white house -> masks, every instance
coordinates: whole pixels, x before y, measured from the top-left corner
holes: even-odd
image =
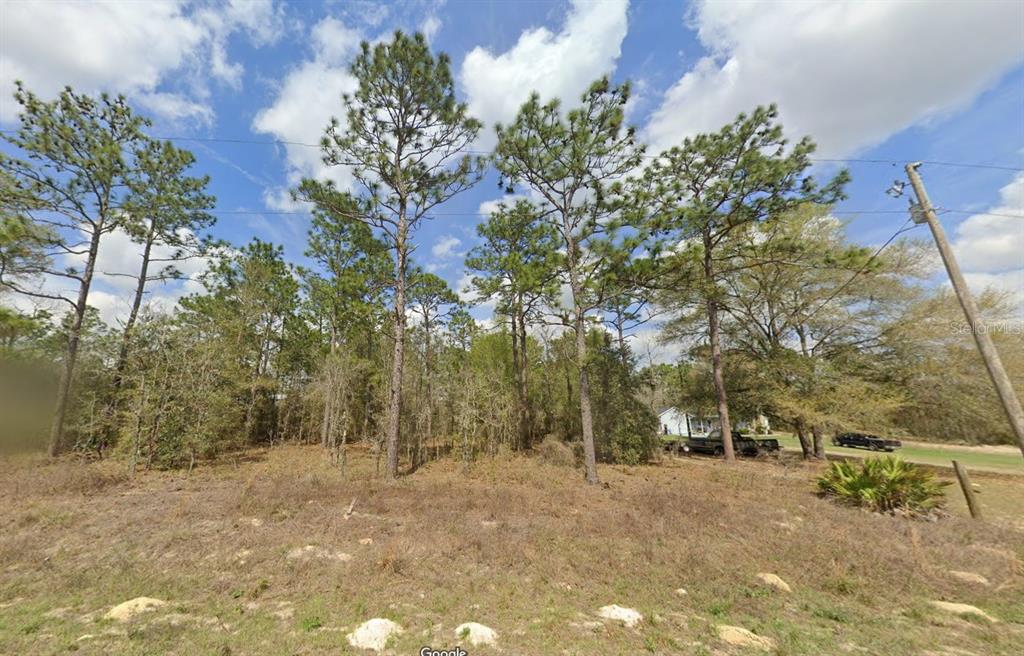
[[[667,435],[692,436],[704,436],[719,425],[717,416],[711,417],[700,416],[690,412],[682,411],[675,407],[671,407],[659,412],[659,420],[662,434]],[[769,429],[768,419],[760,414],[754,421],[754,426],[763,426],[767,433]],[[740,420],[735,423],[736,430],[752,430],[751,422]]]
[[[710,418],[700,417],[694,414],[680,410],[674,407],[670,407],[658,414],[661,427],[661,433],[665,435],[677,435],[681,436],[704,435],[717,426],[717,418]]]

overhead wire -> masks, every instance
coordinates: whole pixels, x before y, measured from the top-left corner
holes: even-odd
[[[875,158],[826,158],[810,157],[810,161],[820,163],[855,163],[897,165],[903,165],[918,161],[924,164],[938,166],[998,170],[1017,172],[1024,172],[1024,167],[1011,166],[985,163],[957,162],[938,160],[910,160]],[[197,137],[173,135],[151,137],[158,140],[261,145],[287,145],[312,148],[321,148],[323,144],[281,139],[254,139],[227,137]],[[462,154],[481,155],[490,155],[491,151],[470,149],[464,149],[457,152]],[[1,133],[16,133],[16,130],[2,128]],[[646,158],[658,158],[661,154],[645,154]]]
[[[906,222],[873,253],[865,262],[852,276],[836,289],[814,310],[806,317],[804,318],[804,322],[808,322],[819,312],[855,281],[860,275],[864,273],[873,262],[878,258],[880,254],[902,234],[918,226],[913,224],[911,218],[908,218]]]
[[[321,148],[321,144],[279,139],[253,139],[222,137],[194,137],[170,135],[172,136],[153,136],[154,139],[173,141],[190,141],[204,143],[221,143],[263,145],[285,145],[314,148]],[[1024,168],[981,163],[954,162],[934,160],[922,160],[923,164],[939,166],[1024,172]],[[874,158],[810,158],[811,161],[821,163],[856,163],[897,165],[909,163],[911,160],[901,160]],[[249,210],[218,210],[210,211],[215,214],[232,215],[308,215],[309,211]],[[1024,214],[1016,214],[996,212],[980,212],[956,209],[945,209],[949,213],[977,215],[1024,219]],[[840,215],[887,214],[902,214],[907,210],[834,210],[832,214]],[[478,216],[478,213],[468,212],[450,213],[434,212],[429,216]],[[465,154],[480,155],[489,155],[489,151],[466,149],[458,152]],[[0,129],[0,133],[16,133],[16,130]],[[655,158],[661,155],[645,154],[645,157]],[[354,165],[354,162],[340,162],[345,165]]]

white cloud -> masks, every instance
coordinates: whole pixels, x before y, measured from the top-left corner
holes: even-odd
[[[469,271],[464,271],[454,286],[454,290],[462,302],[468,304],[473,305],[476,309],[474,313],[474,317],[483,318],[493,316],[497,302],[497,297],[486,299],[480,296],[480,295],[472,283],[473,273]]]
[[[431,14],[423,21],[419,28],[419,29],[424,35],[427,41],[432,43],[435,37],[442,27],[442,21],[435,15]]]
[[[644,327],[633,331],[628,337],[629,344],[641,367],[653,364],[673,364],[678,362],[682,354],[683,348],[683,342],[676,340],[666,342],[662,340],[661,329],[657,327]]]
[[[473,274],[465,270],[462,275],[456,283],[454,290],[458,295],[461,301],[468,303],[474,303],[479,297],[472,284]]]
[[[677,144],[686,136],[718,128],[739,113],[776,101],[789,135],[813,135],[825,156],[841,156],[878,143],[910,125],[937,118],[963,107],[1024,57],[1024,3],[980,1],[968,2],[703,2],[692,11],[692,24],[709,53],[667,91],[646,129],[648,141],[658,150]]]
[[[241,65],[228,61],[227,42],[232,33],[245,32],[256,46],[274,41],[281,32],[281,11],[268,0],[250,1],[236,0],[229,4],[197,7],[177,2],[153,2],[4,2],[0,7],[0,122],[13,122],[18,108],[10,98],[15,80],[22,80],[30,89],[45,98],[53,97],[67,84],[86,94],[107,91],[123,93],[146,104],[146,108],[168,119],[195,118],[208,122],[213,110],[199,105],[206,94],[205,81],[208,74],[237,87],[242,71]],[[186,71],[194,98],[188,99],[158,90],[174,72]]]
[[[333,180],[343,189],[350,189],[352,184],[351,174],[346,166],[328,167],[322,162],[320,149],[299,144],[318,144],[333,116],[343,122],[345,117],[341,94],[355,92],[358,83],[348,70],[349,60],[358,50],[360,35],[336,19],[329,17],[319,22],[313,29],[311,35],[313,58],[302,63],[287,74],[281,84],[275,101],[256,115],[252,125],[254,131],[269,134],[280,140],[294,143],[284,145],[287,167],[288,184],[293,187],[304,177]],[[272,190],[264,194],[264,200],[270,208],[285,208],[289,203],[286,190]]]
[[[0,290],[0,306],[13,309],[21,313],[31,315],[37,311],[44,310],[54,315],[59,315],[67,311],[68,305],[61,302],[48,299],[42,299],[22,294]],[[26,288],[36,291],[42,291],[46,287],[39,285],[26,285]]]
[[[534,90],[546,101],[555,97],[574,107],[579,97],[594,80],[613,70],[620,55],[622,42],[627,32],[627,1],[623,0],[609,0],[602,2],[574,1],[561,32],[554,33],[542,26],[522,32],[514,47],[498,55],[482,47],[475,48],[464,58],[459,77],[460,83],[468,98],[470,114],[485,122],[486,127],[481,136],[482,146],[493,144],[493,123],[508,123]]]
[[[134,99],[141,108],[172,121],[178,122],[192,120],[207,126],[212,124],[214,117],[213,109],[207,105],[191,100],[179,94],[162,92],[143,92],[135,94]]]
[[[283,33],[283,7],[274,5],[272,0],[232,0],[224,5],[203,9],[196,12],[195,19],[206,28],[208,34],[210,71],[214,77],[236,89],[240,88],[244,68],[241,63],[229,61],[227,53],[227,40],[233,32],[240,29],[248,34],[251,42],[256,46],[268,45],[276,41]]]
[[[311,35],[316,58],[328,63],[347,65],[348,58],[356,52],[362,39],[361,35],[358,31],[346,26],[341,20],[328,16],[316,24],[312,30]]]
[[[137,281],[125,275],[137,275],[141,266],[143,247],[122,230],[118,229],[102,237],[97,255],[95,280],[114,288],[125,290],[134,290]],[[171,259],[177,249],[164,245],[155,245],[151,252],[151,258],[154,262],[147,273],[151,276],[158,274],[159,268],[169,263],[158,261]],[[173,264],[186,275],[197,274],[206,268],[205,258],[193,258]],[[85,255],[66,258],[67,264],[80,269],[85,265]]]
[[[970,216],[957,226],[953,238],[953,249],[971,287],[977,290],[990,287],[1010,292],[1024,306],[1024,174],[1019,174],[1000,190],[1000,203],[986,212]]]
[[[508,194],[498,198],[492,199],[481,202],[478,208],[478,212],[482,217],[487,218],[493,213],[499,210],[502,205],[509,207],[513,205],[519,200],[528,198],[528,196],[520,194]],[[531,188],[529,191],[533,191]]]
[[[964,274],[969,288],[976,294],[988,289],[1007,293],[1017,306],[1017,315],[1024,319],[1024,268],[998,273],[990,273],[968,272]]]
[[[957,226],[954,241],[956,254],[964,270],[982,272],[998,272],[1010,269],[1024,269],[1024,174],[1018,174],[1015,179],[1000,190],[1000,204],[986,211],[993,214],[984,213],[972,215]]]
[[[399,12],[409,7],[397,3],[391,4],[377,0],[345,0],[341,2],[329,0],[326,4],[331,5],[330,11],[344,19],[349,24],[364,26],[368,28],[376,28],[381,26],[387,19],[391,18],[393,14],[392,10],[397,8]]]
[[[462,244],[461,240],[451,235],[442,235],[430,250],[433,256],[437,258],[444,259],[456,254],[456,248]]]
[[[111,293],[97,289],[91,289],[88,299],[88,304],[98,310],[101,317],[105,323],[112,326],[116,326],[120,320],[124,319],[129,314],[130,310],[129,301],[127,296]]]
[[[102,237],[97,257],[94,278],[87,302],[98,309],[104,321],[111,325],[116,325],[127,317],[137,284],[137,276],[141,267],[142,246],[134,241],[122,230],[117,230]],[[201,290],[201,284],[195,279],[209,267],[211,257],[196,257],[175,262],[173,266],[181,272],[183,279],[155,280],[147,282],[144,305],[168,310],[184,295]],[[75,298],[77,287],[66,279],[53,277],[39,281],[39,291],[62,294],[69,298]],[[158,262],[172,257],[176,249],[163,245],[157,245],[152,249],[149,276],[156,276],[170,262]],[[64,258],[63,264],[81,270],[85,263],[85,255]],[[48,306],[60,315],[69,308],[66,304],[58,303]]]
[[[280,4],[275,4],[274,0],[231,0],[223,12],[224,24],[230,27],[238,27],[244,29],[255,46],[261,46],[273,44],[283,35],[284,27],[284,6]]]
[[[105,236],[98,255],[96,273],[86,302],[98,310],[102,319],[109,325],[116,327],[127,318],[137,281],[123,274],[137,275],[141,262],[141,247],[131,241],[124,232],[114,232]],[[202,284],[195,278],[209,266],[210,258],[187,259],[175,265],[184,274],[182,279],[148,282],[143,306],[165,311],[171,310],[180,298],[188,294],[202,291]],[[2,295],[2,304],[27,313],[40,309],[46,309],[56,316],[62,316],[72,308],[63,301],[35,298],[30,296],[10,293]],[[35,292],[57,295],[73,300],[77,294],[77,283],[61,277],[47,275],[25,286]],[[171,248],[156,247],[153,258],[169,257]],[[68,258],[64,262],[69,266],[82,267],[82,262]],[[157,274],[158,265],[151,265],[150,275]]]
[[[263,201],[266,208],[276,211],[289,212],[308,211],[310,208],[310,204],[293,198],[289,189],[285,188],[268,186],[263,191],[261,195]]]

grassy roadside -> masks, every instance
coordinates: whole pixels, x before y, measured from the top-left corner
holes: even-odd
[[[492,654],[749,654],[720,640],[717,625],[741,626],[773,641],[776,655],[859,653],[891,656],[958,653],[1015,654],[1024,637],[1024,533],[1000,522],[973,523],[956,515],[938,523],[914,522],[840,507],[814,496],[812,480],[820,467],[791,460],[726,464],[709,458],[666,459],[658,466],[599,468],[605,486],[585,487],[578,471],[523,457],[501,457],[467,465],[451,461],[434,462],[390,486],[372,477],[373,458],[355,448],[346,478],[330,467],[319,448],[286,446],[199,468],[194,474],[151,472],[127,481],[119,464],[41,463],[0,473],[0,654],[368,654],[349,648],[344,635],[370,617],[387,617],[405,628],[386,653],[415,654],[424,644],[440,648],[460,642],[453,629],[463,622],[477,621],[499,632],[499,648],[466,647],[473,656]],[[112,606],[140,595],[163,599],[168,605],[124,624],[102,618]],[[944,613],[928,605],[933,599],[973,604],[1002,620],[996,625]],[[597,618],[597,609],[609,603],[634,608],[645,617],[635,629]],[[774,572],[793,587],[789,594],[758,585],[758,572]],[[290,557],[293,550],[310,545],[346,557]],[[985,587],[950,577],[952,570],[976,572],[992,582]]]
[[[975,469],[1010,474],[1024,475],[1024,459],[1019,452],[994,452],[981,448],[966,446],[948,445],[934,446],[918,442],[904,442],[903,446],[894,453],[905,460],[940,467],[952,467],[951,460],[958,460],[970,469]],[[835,446],[828,442],[826,449],[826,453],[848,457],[863,457],[880,455],[865,449],[857,449]],[[787,434],[778,434],[770,436],[779,440],[781,446],[785,449],[799,452],[800,448],[797,437]]]

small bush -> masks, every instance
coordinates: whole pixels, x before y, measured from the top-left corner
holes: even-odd
[[[941,509],[945,502],[944,487],[950,483],[937,480],[932,472],[893,456],[879,458],[868,458],[858,465],[847,461],[832,463],[828,471],[818,479],[818,488],[823,495],[834,497],[840,501],[868,509],[875,512],[902,512],[917,515],[926,515]]]
[[[611,450],[612,460],[618,464],[637,465],[648,462],[652,454],[657,452],[658,439],[658,421],[649,410],[645,413],[635,413],[622,418],[617,424],[611,436]]]
[[[569,467],[575,466],[576,462],[576,457],[574,453],[573,448],[553,435],[548,435],[544,439],[536,448],[540,458],[546,462],[553,465]]]
[[[120,468],[116,468],[109,462],[93,463],[65,462],[45,469],[45,474],[34,474],[35,477],[31,484],[51,494],[78,494],[89,496],[98,494],[127,481],[127,476]]]

